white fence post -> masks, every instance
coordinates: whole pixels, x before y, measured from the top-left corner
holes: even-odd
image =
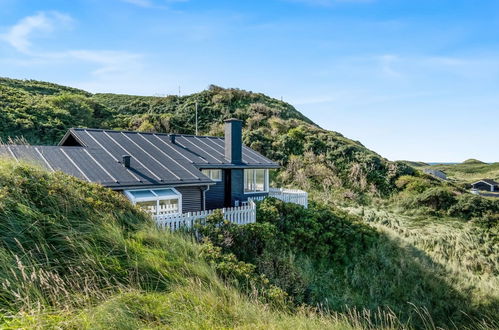
[[[173,231],[183,228],[192,228],[196,220],[203,220],[210,215],[214,213],[215,210],[211,210],[207,211],[191,212],[179,214],[165,214],[154,216],[158,227],[163,229],[167,228]],[[256,222],[256,204],[250,200],[248,204],[243,206],[230,208],[223,208],[222,213],[225,219],[236,224],[247,224]]]

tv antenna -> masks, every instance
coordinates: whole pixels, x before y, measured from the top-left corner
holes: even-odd
[[[198,103],[196,100],[195,107],[195,135],[198,135]]]

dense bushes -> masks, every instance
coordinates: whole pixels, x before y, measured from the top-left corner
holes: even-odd
[[[422,192],[414,197],[414,201],[417,205],[422,206],[428,207],[436,211],[443,210],[447,210],[456,203],[455,194],[447,188],[439,187],[433,187]]]
[[[446,328],[453,324],[465,328],[475,323],[474,319],[493,315],[494,305],[488,305],[487,299],[476,299],[484,305],[477,306],[463,291],[472,290],[468,287],[456,289],[452,286],[451,273],[444,268],[434,264],[430,258],[423,253],[373,229],[360,222],[358,217],[349,215],[330,207],[313,203],[309,209],[269,198],[258,204],[257,223],[241,226],[224,221],[220,215],[211,219],[207,225],[197,229],[211,251],[214,246],[220,248],[214,253],[218,271],[224,276],[231,275],[238,279],[238,283],[252,282],[251,278],[255,272],[269,281],[273,285],[283,290],[295,305],[305,304],[324,308],[328,310],[343,311],[353,308],[383,311],[389,310],[397,315],[401,323],[400,327],[424,327],[424,323],[417,314],[426,309],[429,316],[436,325]],[[239,270],[251,264],[247,277],[242,276]],[[380,326],[383,321],[373,319],[371,324]],[[440,204],[440,193],[435,193]]]
[[[333,210],[324,206],[315,205],[309,209],[269,198],[260,203],[258,208],[257,223],[244,226],[235,225],[223,220],[220,215],[210,218],[206,225],[198,228],[199,233],[208,243],[217,247],[227,256],[235,255],[238,260],[253,264],[258,272],[266,277],[270,282],[286,291],[296,304],[307,303],[312,303],[309,293],[310,285],[309,281],[298,268],[294,260],[294,256],[301,256],[313,261],[316,266],[333,264],[340,265],[349,263],[351,255],[359,253],[378,237],[375,231],[360,223],[358,219],[345,213]],[[232,273],[238,274],[240,264],[232,263],[230,268]],[[225,261],[221,263],[226,267],[229,263]]]
[[[481,217],[489,213],[494,213],[499,212],[499,201],[495,200],[487,199],[477,195],[468,194],[464,194],[458,198],[457,202],[449,209],[449,213],[454,216],[462,217],[467,219],[471,219],[474,217]]]

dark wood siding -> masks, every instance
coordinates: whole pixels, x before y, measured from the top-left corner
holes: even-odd
[[[479,182],[475,184],[473,184],[473,188],[476,189],[484,191],[491,191],[491,187],[490,185],[483,182]]]
[[[218,182],[214,185],[210,186],[209,190],[205,192],[206,196],[206,209],[209,210],[213,209],[222,208],[224,207],[224,197],[225,191],[224,187],[225,181],[225,177],[222,173],[222,181]]]
[[[231,177],[232,183],[231,181],[232,197],[232,206],[234,206],[236,200],[241,201],[245,201],[244,188],[244,173],[243,169],[232,169],[231,172]]]
[[[182,212],[186,213],[187,212],[194,212],[203,210],[202,186],[190,186],[188,187],[175,187],[182,195]]]

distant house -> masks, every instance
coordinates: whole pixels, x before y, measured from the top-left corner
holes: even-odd
[[[482,180],[472,183],[472,188],[476,190],[487,191],[494,192],[498,192],[499,190],[499,183],[493,180],[489,179],[482,179]]]
[[[184,224],[193,219],[186,215],[202,213],[206,216],[208,211],[220,208],[232,208],[226,213],[239,222],[242,211],[251,213],[247,221],[255,222],[255,210],[237,210],[231,209],[246,204],[249,199],[261,199],[269,195],[306,206],[308,195],[304,192],[291,191],[269,187],[269,169],[279,168],[278,164],[270,160],[242,143],[242,121],[235,119],[225,121],[225,137],[201,136],[177,134],[166,134],[79,128],[71,128],[57,146],[4,145],[0,146],[0,155],[37,164],[51,171],[61,171],[89,182],[98,183],[113,190],[121,192],[133,202],[159,219],[168,220],[170,227],[177,226],[179,215]]]
[[[428,174],[441,179],[443,180],[447,180],[447,176],[446,173],[440,170],[432,169],[423,169],[424,173]]]

